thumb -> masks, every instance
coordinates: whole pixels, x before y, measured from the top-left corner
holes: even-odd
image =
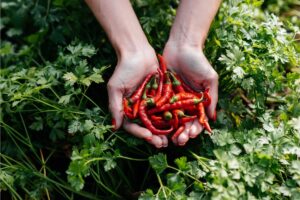
[[[115,130],[119,129],[122,124],[123,120],[123,108],[122,101],[123,95],[120,88],[114,85],[113,83],[109,82],[107,86],[108,91],[109,103],[109,108],[112,114],[113,120],[113,125]]]
[[[211,81],[210,85],[210,89],[211,103],[206,110],[207,110],[208,117],[211,119],[216,120],[214,119],[215,117],[216,107],[218,99],[218,79],[217,77]]]

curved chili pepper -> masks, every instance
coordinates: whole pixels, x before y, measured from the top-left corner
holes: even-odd
[[[147,97],[148,92],[151,87],[151,84],[152,78],[146,85],[143,92],[142,99],[146,99]]]
[[[174,120],[173,123],[174,129],[177,129],[179,124],[178,114],[178,110],[173,110],[172,112],[174,116]]]
[[[130,119],[134,119],[135,117],[133,115],[132,110],[129,106],[128,100],[125,98],[123,98],[123,108],[125,116]]]
[[[127,111],[132,112],[132,108],[129,106],[129,101],[125,98],[123,98],[123,103],[124,111],[126,108]]]
[[[199,122],[210,134],[212,131],[209,124],[206,119],[205,109],[203,103],[199,103],[198,105],[199,117]]]
[[[199,97],[197,98],[202,98],[202,94],[203,96],[202,92],[198,93],[200,92],[197,92],[193,89],[187,84],[183,81],[183,80],[179,75],[175,74],[176,78],[180,80],[178,81],[181,81],[181,83],[185,91],[193,94],[197,96]]]
[[[159,107],[166,103],[171,97],[173,93],[172,91],[172,87],[169,76],[167,74],[166,79],[166,83],[164,83],[163,90],[164,95],[161,98],[156,101],[156,106]]]
[[[158,98],[159,100],[162,94],[164,79],[164,75],[162,71],[158,68],[157,71],[158,69],[159,79],[159,83],[157,91],[155,98],[155,102],[156,100],[157,102]]]
[[[182,118],[179,120],[179,124],[184,124],[188,122],[194,121],[197,117],[197,115],[195,115],[191,116]]]
[[[204,92],[203,93],[204,99],[203,103],[205,107],[209,106],[211,102],[211,96],[209,94],[209,88],[206,88]]]
[[[193,105],[185,107],[185,109],[183,110],[188,111],[192,111],[197,110],[197,106],[196,105]]]
[[[173,80],[172,84],[176,93],[181,93],[185,92],[185,91],[181,83],[182,82],[178,80],[175,75],[171,72],[172,73],[170,73]]]
[[[182,127],[181,125],[173,135],[171,138],[173,140],[178,137],[179,137],[180,134],[184,131],[185,127],[185,125],[182,125]]]
[[[157,55],[158,57],[161,69],[164,75],[166,73],[167,69],[166,63],[163,57],[164,56],[162,56],[159,54]]]
[[[146,100],[142,100],[139,107],[139,116],[141,120],[147,129],[148,129],[153,133],[151,134],[160,135],[166,135],[170,134],[173,130],[173,127],[167,130],[161,130],[156,128],[152,125],[151,121],[148,117],[146,112],[147,106],[148,104]]]
[[[139,106],[140,102],[140,100],[137,100],[133,106],[133,116],[135,119],[138,113]]]
[[[196,105],[194,105],[190,106],[185,107],[185,109],[184,109],[187,114],[192,115],[198,115],[198,109]]]
[[[180,108],[184,109],[186,107],[193,105],[195,105],[201,102],[201,99],[197,99],[196,98],[192,99],[189,99],[176,102],[172,104],[169,103],[164,105],[160,107],[156,107],[149,110],[148,109],[148,114],[151,115],[155,113],[165,111],[167,110],[182,109]]]
[[[155,127],[160,128],[162,129],[167,128],[173,125],[174,127],[176,122],[175,117],[173,117],[175,118],[169,121],[166,121],[162,119],[158,119],[154,121],[152,121],[152,123]],[[192,115],[194,116],[185,117],[180,119],[179,118],[178,125],[182,125],[188,122],[191,122],[195,120],[196,118],[197,120],[197,115]],[[175,127],[174,128],[175,130]]]
[[[190,99],[194,98],[198,98],[199,97],[192,93],[182,92],[181,92],[182,93],[178,93],[171,97],[170,101],[168,102],[173,103],[180,100]]]
[[[173,120],[168,121],[162,120],[157,120],[152,122],[153,126],[155,126],[157,128],[161,129],[165,129],[171,127],[172,127],[173,121]]]
[[[126,117],[131,120],[133,120],[135,118],[132,113],[126,112],[125,114],[125,118]]]
[[[151,115],[150,118],[152,121],[164,120],[163,119],[161,116]]]
[[[140,99],[146,85],[149,81],[151,78],[155,73],[150,73],[152,74],[148,74],[140,86],[129,99],[130,104],[131,103],[135,103],[138,99]]]
[[[177,74],[175,74],[175,76],[181,83],[185,91],[192,93],[194,92],[194,90],[184,82],[182,78]]]
[[[149,96],[154,97],[157,89],[158,87],[157,80],[158,79],[154,78],[153,83],[151,86],[150,93],[149,91]]]

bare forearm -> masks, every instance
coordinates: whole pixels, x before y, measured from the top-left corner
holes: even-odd
[[[86,0],[86,2],[103,28],[107,34],[113,46],[117,53],[119,58],[123,53],[136,51],[142,49],[146,46],[149,46],[147,39],[143,32],[138,20],[131,5],[129,0],[120,0],[116,1],[104,0]]]
[[[220,4],[222,0],[181,0],[174,23],[171,30],[170,36],[168,42],[175,43],[181,45],[185,45],[185,44],[193,46],[197,46],[202,47],[204,43],[208,33],[210,25],[216,14]]]

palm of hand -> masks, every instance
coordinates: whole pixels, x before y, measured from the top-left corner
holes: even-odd
[[[115,71],[108,84],[112,84],[118,86],[122,93],[126,96],[130,95],[139,85],[148,74],[156,71],[157,69],[157,65],[156,60],[143,60],[140,58],[134,58],[126,60],[120,62],[117,66]]]
[[[113,74],[108,83],[109,107],[114,117],[116,124],[116,128],[120,127],[122,123],[125,130],[133,135],[137,137],[146,139],[150,143],[159,148],[168,146],[168,140],[166,136],[161,136],[153,135],[149,130],[138,125],[130,122],[125,119],[123,122],[123,108],[122,101],[123,97],[127,97],[131,95],[136,88],[138,88],[141,83],[148,74],[152,73],[157,71],[158,65],[157,59],[154,51],[146,55],[141,54],[130,56],[120,59],[117,65]]]
[[[181,48],[179,51],[178,48],[172,47],[166,47],[163,55],[167,63],[168,68],[176,72],[184,79],[186,83],[193,87],[194,89],[199,90],[206,88],[210,88],[210,92],[212,99],[212,104],[207,108],[207,113],[210,118],[214,118],[215,110],[218,97],[218,75],[212,67],[206,58],[201,49],[193,48],[189,47]],[[173,141],[176,144],[183,145],[187,142],[189,138],[193,138],[197,136],[204,128],[199,124],[198,120],[193,121],[195,122],[187,123],[185,129],[181,135],[179,136],[177,140]]]
[[[173,50],[164,50],[164,56],[168,64],[168,68],[180,74],[183,79],[190,85],[195,89],[201,89],[209,87],[211,81],[217,80],[218,76],[214,69],[212,68],[210,64],[201,50],[196,49],[186,48],[178,53]]]

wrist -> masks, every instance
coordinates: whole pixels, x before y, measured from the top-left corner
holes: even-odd
[[[123,46],[117,50],[116,49],[117,53],[118,61],[126,60],[131,59],[138,58],[142,59],[146,62],[147,59],[152,58],[152,57],[156,59],[156,55],[154,50],[150,44],[141,44],[137,46]]]
[[[203,52],[204,45],[201,44],[203,43],[188,41],[190,42],[185,42],[181,40],[173,40],[170,38],[166,44],[165,49],[172,49],[173,51],[180,52],[185,52],[186,50],[190,50],[198,52]]]
[[[126,56],[129,54],[137,54],[138,52],[142,52],[149,51],[149,49],[152,49],[146,37],[142,31],[141,30],[141,34],[139,31],[135,32],[130,32],[128,31],[127,33],[123,31],[122,35],[121,33],[115,34],[110,36],[112,44],[116,52],[118,59],[122,57]]]
[[[194,48],[198,49],[202,51],[204,48],[205,41],[206,37],[206,35],[202,34],[197,34],[187,35],[183,33],[176,33],[174,34],[170,34],[170,36],[167,43],[168,45],[179,48],[186,48],[184,47]]]

